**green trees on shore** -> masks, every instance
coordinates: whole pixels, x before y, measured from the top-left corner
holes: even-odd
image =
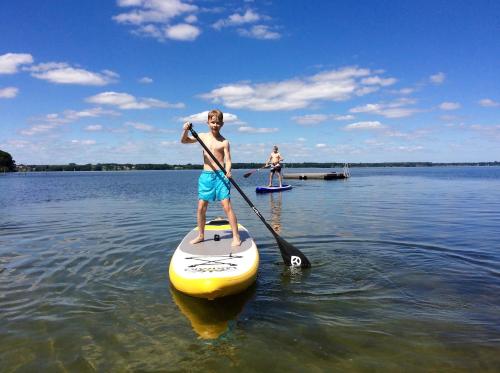
[[[114,163],[82,164],[69,163],[64,165],[50,165],[46,164],[30,165],[18,165],[17,170],[21,172],[38,172],[61,171],[123,171],[146,170],[168,170],[191,169],[201,169],[203,165],[194,165],[190,164],[184,165],[156,164],[132,164],[128,163],[122,164]]]
[[[4,151],[0,150],[0,172],[12,172],[16,171],[16,166],[15,162],[10,154]]]
[[[19,164],[17,166],[10,153],[0,150],[0,172],[36,172],[59,171],[123,171],[146,170],[177,170],[202,169],[203,165],[190,163],[181,165],[177,164],[163,164],[155,163],[139,164],[123,163],[125,164],[114,163],[80,164],[72,163],[61,165],[48,164],[29,165]],[[491,162],[459,162],[449,163],[427,162],[392,162],[370,163],[349,163],[349,167],[428,167],[451,166],[500,166],[500,161],[495,161]],[[324,163],[308,162],[292,163],[288,162],[285,167],[290,168],[342,168],[345,163]],[[250,169],[262,167],[262,163],[238,163],[234,162],[232,165],[233,169]]]

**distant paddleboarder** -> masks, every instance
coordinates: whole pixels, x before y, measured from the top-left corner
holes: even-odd
[[[272,187],[273,178],[276,172],[278,177],[279,183],[279,187],[282,187],[282,179],[281,170],[282,166],[281,163],[284,159],[278,151],[278,147],[274,144],[272,153],[271,153],[269,158],[265,165],[265,167],[266,167],[270,166],[269,181],[268,187]]]
[[[219,110],[213,110],[208,113],[208,118],[207,122],[210,132],[208,133],[200,133],[199,138],[208,147],[215,157],[226,169],[226,175],[217,165],[205,151],[203,152],[204,160],[204,166],[198,182],[198,207],[197,212],[198,236],[189,243],[194,244],[204,241],[204,234],[206,219],[206,211],[210,201],[220,201],[229,221],[233,235],[232,246],[240,246],[241,242],[240,236],[238,230],[238,225],[236,216],[232,208],[230,198],[230,189],[231,167],[232,167],[229,141],[220,134],[220,130],[224,124],[223,119],[223,113]],[[196,139],[187,135],[192,123],[186,122],[183,126],[183,130],[181,141],[184,144],[197,143]]]

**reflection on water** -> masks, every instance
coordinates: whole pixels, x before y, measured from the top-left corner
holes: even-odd
[[[188,296],[171,287],[171,294],[174,301],[182,313],[189,321],[193,329],[201,339],[216,339],[228,331],[229,323],[237,318],[242,311],[245,305],[255,294],[256,285],[254,284],[242,293],[227,297],[209,300]]]
[[[282,199],[282,192],[276,193],[269,193],[269,199],[271,216],[270,220],[271,224],[270,224],[277,234],[281,234],[281,221]]]

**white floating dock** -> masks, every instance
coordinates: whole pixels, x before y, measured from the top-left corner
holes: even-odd
[[[283,178],[288,179],[293,179],[306,180],[310,179],[323,180],[327,180],[346,179],[350,177],[350,172],[349,167],[347,163],[345,163],[342,172],[336,173],[338,172],[320,173],[288,173],[283,175]]]

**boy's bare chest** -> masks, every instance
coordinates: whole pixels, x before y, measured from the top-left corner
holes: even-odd
[[[209,149],[213,152],[221,153],[224,149],[224,142],[216,139],[207,139],[206,144]]]

